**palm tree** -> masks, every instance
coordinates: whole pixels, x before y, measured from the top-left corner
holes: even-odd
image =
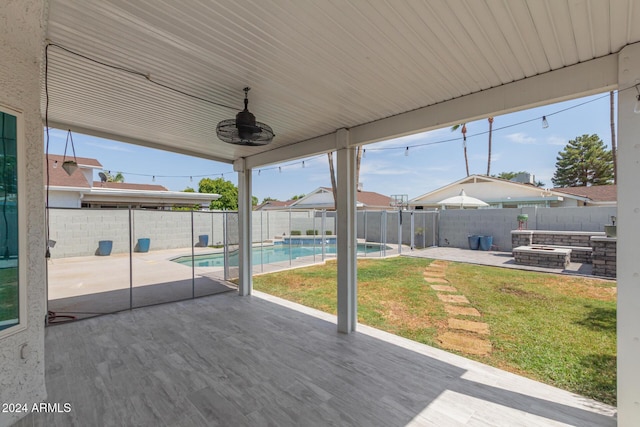
[[[333,153],[329,151],[328,157],[330,172],[333,196],[334,196],[334,205],[337,209],[337,190],[333,159]],[[359,187],[359,180],[360,168],[363,154],[364,150],[363,150],[362,146],[357,146],[356,151],[356,172],[355,170],[356,189],[360,188]]]
[[[104,172],[107,177],[107,182],[110,182],[123,183],[125,180],[123,175],[122,172],[118,172],[114,175],[112,175],[110,171],[104,171]]]
[[[487,176],[490,176],[491,153],[492,149],[492,126],[494,119],[493,117],[488,117],[489,126],[488,141],[488,155]]]
[[[334,201],[334,206],[337,211],[337,188],[334,167],[333,156],[333,152],[328,152],[327,155],[328,155],[328,159],[330,171],[330,176],[331,180],[332,190]]]
[[[467,176],[469,176],[469,169],[467,152],[466,135],[467,132],[466,123],[463,123],[452,126],[451,131],[456,131],[460,128],[463,135],[463,146],[465,162]]]
[[[613,168],[614,174],[613,178],[614,180],[614,184],[617,184],[617,175],[618,177],[617,168],[617,154],[616,143],[615,122],[614,117],[615,119],[614,108],[614,92],[610,90],[610,116],[611,138],[611,147],[613,163]]]

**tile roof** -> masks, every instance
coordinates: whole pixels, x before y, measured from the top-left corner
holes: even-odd
[[[80,169],[77,169],[70,177],[62,167],[64,157],[60,155],[55,155],[49,154],[48,171],[49,185],[54,186],[77,187],[90,188],[90,185],[85,176]],[[102,167],[96,159],[76,158],[79,165],[89,164],[87,165]]]
[[[389,197],[382,194],[376,192],[364,191],[357,191],[357,202],[364,204],[365,206],[390,207],[392,199]],[[320,187],[320,188],[329,192],[333,190],[329,187]]]
[[[93,181],[93,187],[96,188],[117,189],[122,190],[132,190],[155,191],[169,191],[167,188],[161,185],[149,184],[122,183],[118,182],[107,182]]]
[[[555,188],[551,189],[554,191],[581,197],[585,197],[595,202],[617,201],[617,185],[601,185],[599,186],[585,186],[575,187]]]

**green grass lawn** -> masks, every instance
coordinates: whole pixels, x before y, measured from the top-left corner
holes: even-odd
[[[481,321],[489,325],[492,350],[489,355],[479,356],[458,352],[464,356],[556,386],[612,405],[616,405],[616,282],[585,278],[547,274],[459,263],[448,263],[446,279],[469,299],[471,305],[482,314]],[[359,322],[439,348],[438,334],[447,330],[447,316],[443,304],[421,276],[432,260],[399,257],[390,259],[358,261],[358,316]],[[255,289],[331,313],[336,314],[336,263],[269,274],[253,278]]]

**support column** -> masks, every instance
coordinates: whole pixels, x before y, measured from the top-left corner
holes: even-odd
[[[617,311],[617,384],[618,426],[636,426],[640,417],[640,369],[638,365],[640,358],[640,284],[640,266],[637,261],[637,246],[640,239],[640,192],[636,189],[640,178],[640,115],[633,112],[638,93],[633,86],[640,85],[640,42],[626,47],[619,53],[618,132],[618,187],[618,195],[617,224],[621,231],[617,233],[617,280],[618,288]]]
[[[356,195],[355,170],[356,160],[355,151],[349,147],[349,131],[345,129],[340,129],[336,132],[337,160],[337,199],[336,203],[337,217],[337,295],[338,331],[344,333],[350,333],[356,331],[357,317],[357,251],[356,228]]]
[[[245,158],[240,158],[234,162],[234,169],[238,174],[238,216],[239,238],[239,281],[238,292],[240,296],[249,296],[252,292],[252,265],[251,261],[252,229],[252,199],[251,195],[252,191],[252,178],[251,169],[246,168]]]

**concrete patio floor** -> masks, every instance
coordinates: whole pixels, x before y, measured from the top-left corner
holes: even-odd
[[[358,325],[358,333],[347,335],[338,333],[334,316],[255,291],[251,297],[239,297],[234,293],[142,308],[47,328],[45,337],[48,402],[72,405],[69,413],[33,413],[18,422],[16,426],[265,426],[568,426],[616,426],[615,408],[604,404],[363,325]]]
[[[608,280],[616,280],[609,277],[592,276],[592,264],[571,262],[566,269],[554,268],[548,268],[516,264],[511,252],[473,250],[448,247],[433,247],[424,249],[417,249],[410,251],[403,251],[402,255],[406,256],[436,259],[474,264],[516,269],[541,272],[561,274],[575,275]]]

